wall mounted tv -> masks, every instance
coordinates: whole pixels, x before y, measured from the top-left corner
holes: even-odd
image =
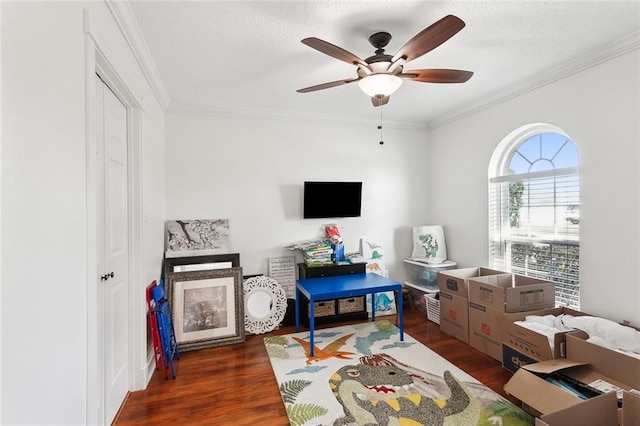
[[[324,218],[336,218],[357,217],[361,217],[361,206],[362,182],[330,182],[306,181],[304,184],[303,219]]]

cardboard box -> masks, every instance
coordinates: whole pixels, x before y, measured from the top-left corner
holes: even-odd
[[[601,374],[611,378],[614,382],[618,381],[622,384],[618,386],[625,390],[635,389],[640,392],[640,359],[621,352],[609,349],[586,341],[589,337],[584,331],[576,330],[566,334],[566,346],[567,358],[582,362],[588,362],[595,370]]]
[[[535,426],[566,426],[570,424],[574,424],[584,426],[618,426],[617,401],[615,394],[611,393],[586,400],[582,403],[577,404],[550,414],[544,415],[536,419]]]
[[[466,343],[469,343],[468,301],[467,298],[440,291],[440,330]]]
[[[476,303],[469,301],[469,344],[473,347],[501,362],[503,358],[503,350],[502,346],[503,338],[503,332],[502,332],[505,313]]]
[[[588,364],[565,359],[554,359],[526,365],[516,371],[512,377],[504,386],[505,392],[519,399],[522,403],[522,408],[534,416],[538,416],[561,410],[583,401],[576,396],[546,381],[544,377],[558,370],[568,370],[575,367],[588,367]]]
[[[622,408],[618,408],[618,401],[615,393],[608,393],[597,397],[591,398],[582,402],[559,411],[544,415],[536,419],[535,426],[565,426],[569,425],[592,426],[636,426],[640,425],[640,396],[624,391],[622,399]]]
[[[526,365],[518,369],[509,381],[505,384],[504,388],[507,393],[521,400],[523,409],[533,415],[538,416],[556,412],[580,403],[584,400],[571,393],[546,381],[545,377],[556,371],[560,371],[574,379],[587,384],[592,384],[598,379],[623,390],[640,389],[640,359],[590,343],[585,341],[586,335],[582,330],[566,333],[566,344],[567,358],[559,358]]]
[[[531,357],[523,353],[504,343],[503,339],[502,350],[502,364],[505,369],[513,373],[518,370],[522,366],[535,363],[540,361],[542,361]]]
[[[470,278],[468,282],[469,301],[507,313],[530,311],[555,307],[555,284],[551,282],[515,274],[501,274],[475,278]]]
[[[567,332],[563,332],[557,333],[554,337],[553,350],[547,336],[521,326],[514,322],[521,321],[530,315],[542,316],[549,315],[557,316],[565,314],[576,316],[590,315],[589,314],[564,307],[556,308],[534,311],[505,314],[504,318],[502,334],[503,337],[502,356],[503,367],[511,372],[515,372],[520,366],[540,361],[563,357],[565,356],[565,336]]]
[[[622,410],[619,410],[619,422],[620,426],[640,426],[640,394],[634,393],[625,392],[623,395],[623,405]]]
[[[553,283],[519,275],[507,274],[500,274],[468,279],[469,299],[469,345],[489,355],[498,361],[503,362],[503,331],[506,313],[510,309],[521,311],[531,306],[548,305],[553,308],[555,302],[555,287]]]
[[[514,348],[505,348],[504,342],[506,338],[506,327],[513,324],[513,322],[522,320],[528,315],[535,315],[553,310],[545,310],[508,314],[500,310],[491,308],[469,300],[469,344],[473,347],[499,361],[504,365],[505,356],[508,361],[506,366],[529,364],[533,362],[542,361],[534,358],[527,358],[522,354],[514,354]],[[550,343],[545,336],[535,333],[538,337],[543,338],[548,349]],[[517,368],[506,368],[513,372],[518,369]],[[505,355],[505,349],[508,353]],[[514,360],[511,364],[508,362]],[[560,312],[560,308],[556,311]]]
[[[505,272],[481,267],[473,267],[471,268],[463,268],[443,271],[439,271],[437,279],[439,289],[444,292],[461,297],[468,298],[468,281],[470,278],[501,274]]]

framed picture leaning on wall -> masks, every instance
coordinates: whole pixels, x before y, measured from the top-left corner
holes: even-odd
[[[230,268],[179,272],[168,272],[165,285],[167,298],[171,307],[177,344],[180,351],[186,351],[244,342],[245,338],[244,329],[244,307],[242,273],[242,268],[237,267]]]
[[[171,257],[163,259],[163,275],[166,279],[168,272],[180,272],[200,270],[211,269],[223,269],[233,267],[240,267],[240,258],[239,253],[229,253],[225,254],[206,255],[196,256]]]

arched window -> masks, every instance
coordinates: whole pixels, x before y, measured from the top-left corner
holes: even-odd
[[[489,263],[492,268],[553,281],[556,285],[556,305],[564,305],[579,308],[579,248],[580,204],[579,159],[576,146],[566,133],[554,126],[547,124],[533,124],[517,129],[502,140],[494,152],[489,169]]]

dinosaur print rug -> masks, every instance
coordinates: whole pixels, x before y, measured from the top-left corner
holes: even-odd
[[[521,426],[534,424],[533,418],[517,407],[405,333],[403,342],[399,342],[399,329],[387,320],[316,330],[315,335],[315,357],[309,358],[309,331],[278,336],[266,337],[264,341],[291,425],[378,425],[393,426],[426,425]]]

